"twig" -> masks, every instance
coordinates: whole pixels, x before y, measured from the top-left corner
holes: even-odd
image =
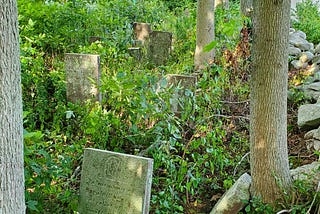
[[[215,114],[210,116],[206,119],[212,119],[210,118],[216,117],[229,118],[227,119],[234,118],[238,118],[248,120],[250,120],[250,118],[245,116],[232,115],[232,116],[227,115]]]
[[[242,161],[251,153],[249,152],[245,154],[237,164],[234,170],[233,175],[234,177],[235,175],[238,167],[242,162]]]
[[[230,104],[240,104],[249,102],[251,100],[247,99],[249,100],[239,101],[234,102],[232,101],[220,101],[221,103]]]
[[[293,210],[291,209],[289,210],[282,210],[276,213],[276,214],[289,213]]]
[[[316,193],[310,206],[306,214],[310,214],[312,208],[314,204],[317,197],[318,192],[319,194],[320,188],[320,182],[319,180],[317,188]],[[319,211],[318,212],[319,214]]]

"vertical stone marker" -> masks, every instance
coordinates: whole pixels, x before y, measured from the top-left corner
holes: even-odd
[[[175,114],[180,115],[183,110],[184,109],[180,106],[189,101],[187,100],[193,97],[191,97],[186,95],[186,91],[189,90],[194,93],[195,93],[196,84],[198,79],[194,76],[185,75],[173,74],[169,74],[165,76],[165,79],[167,83],[167,87],[178,87],[174,94],[172,95],[171,102],[171,109]]]
[[[172,33],[168,32],[158,31],[152,31],[149,36],[149,41],[147,49],[147,57],[150,61],[152,63],[157,66],[165,64],[170,54],[172,42]]]
[[[81,102],[86,100],[91,99],[101,102],[101,96],[99,92],[98,87],[100,83],[100,56],[98,55],[81,54],[67,53],[65,56],[65,66],[67,86],[67,97],[68,101],[75,102],[79,101]]]
[[[149,205],[151,190],[153,163],[152,159],[136,156],[123,154],[95,149],[85,149],[81,177],[80,191],[79,214],[149,214]]]

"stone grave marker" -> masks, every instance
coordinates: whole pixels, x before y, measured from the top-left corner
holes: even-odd
[[[85,149],[82,167],[80,191],[79,214],[148,214],[149,210],[149,205],[151,190],[153,163],[152,159],[136,156],[118,153],[95,149]]]
[[[149,34],[152,32],[150,24],[146,23],[141,23],[135,22],[133,23],[133,27],[134,35],[136,40],[141,41],[142,45],[149,37]]]
[[[100,83],[100,55],[79,54],[71,53],[65,53],[65,66],[67,86],[67,100],[72,102],[76,102],[78,101],[82,102],[91,99],[101,102],[101,95],[99,92],[98,87]]]
[[[180,115],[182,110],[184,109],[180,106],[182,106],[189,100],[187,99],[192,99],[195,97],[188,95],[187,90],[188,90],[193,93],[195,93],[196,84],[198,79],[194,76],[185,75],[173,74],[169,74],[164,77],[159,84],[158,88],[160,87],[164,87],[168,88],[170,87],[174,87],[174,94],[172,95],[170,103],[171,103],[171,109],[175,114],[179,116]],[[190,102],[194,102],[193,100]]]
[[[172,40],[172,33],[168,32],[158,31],[152,31],[149,35],[149,37],[147,49],[147,57],[151,63],[157,66],[160,65],[164,65],[166,62],[169,56],[171,50]]]

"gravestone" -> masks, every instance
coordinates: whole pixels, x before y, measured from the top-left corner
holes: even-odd
[[[148,38],[149,38],[149,34],[152,32],[150,24],[146,23],[141,23],[135,22],[133,23],[133,27],[134,35],[136,40],[141,41],[141,42],[143,45]]]
[[[149,210],[149,203],[151,191],[153,160],[148,158],[118,153],[95,149],[85,149],[81,177],[80,191],[79,214],[148,214]]]
[[[168,32],[158,31],[152,31],[149,35],[149,37],[147,49],[147,57],[151,63],[157,66],[160,65],[164,65],[166,62],[170,54],[172,42],[172,33]]]
[[[67,86],[67,100],[73,102],[78,102],[78,101],[82,102],[91,99],[101,102],[101,95],[99,92],[98,87],[100,84],[100,56],[98,55],[81,54],[67,53],[65,56],[65,66]]]
[[[198,79],[194,76],[185,75],[173,74],[168,74],[170,75],[166,75],[161,81],[160,84],[161,90],[164,88],[168,88],[173,87],[174,91],[170,101],[171,107],[171,109],[178,117],[181,113],[186,103],[190,101],[192,104],[194,101],[194,96],[197,80]]]

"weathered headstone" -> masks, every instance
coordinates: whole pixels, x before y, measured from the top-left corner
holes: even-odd
[[[147,49],[147,57],[150,62],[151,63],[157,66],[160,65],[164,65],[166,62],[170,54],[172,42],[172,33],[168,32],[156,31],[152,31],[149,35],[149,37]]]
[[[162,89],[165,88],[169,88],[173,87],[174,88],[174,92],[171,98],[171,109],[175,114],[180,115],[183,110],[183,106],[191,99],[194,99],[194,94],[196,86],[197,78],[194,76],[183,75],[175,74],[168,74],[170,75],[166,75],[160,82],[160,85],[159,85]],[[193,100],[190,101],[193,102]]]
[[[133,28],[135,39],[141,41],[142,45],[149,37],[149,34],[152,32],[150,24],[146,23],[140,23],[137,22],[133,23]]]
[[[149,204],[151,189],[152,178],[153,160],[148,158],[94,149],[85,149],[81,177],[80,191],[79,214],[148,214],[149,210]]]
[[[128,48],[128,49],[130,56],[132,56],[135,60],[139,61],[141,60],[143,56],[142,55],[142,48],[138,47],[130,47],[132,48]]]
[[[98,55],[81,54],[67,53],[65,56],[65,66],[67,86],[67,97],[68,101],[75,102],[79,101],[81,102],[86,100],[91,99],[101,102],[101,95],[99,92],[98,87],[100,83],[100,56]]]

